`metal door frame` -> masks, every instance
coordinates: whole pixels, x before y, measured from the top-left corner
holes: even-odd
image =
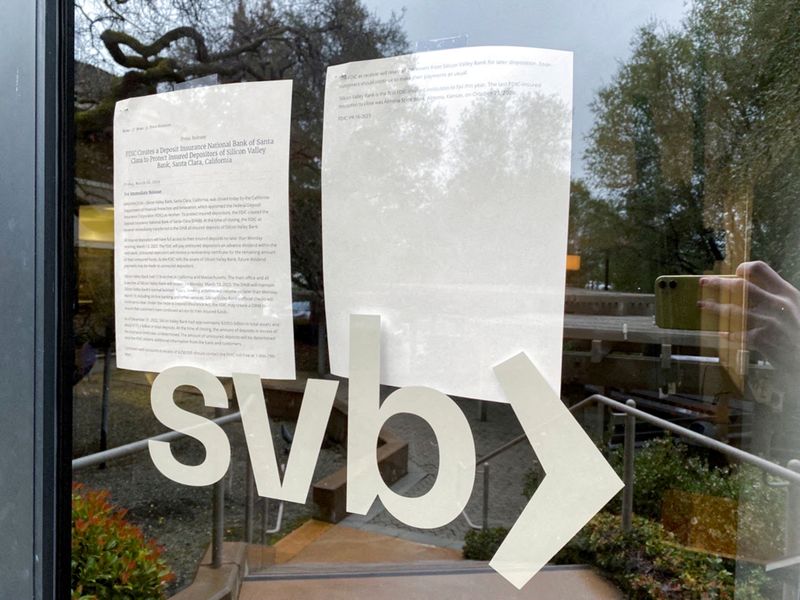
[[[72,4],[61,0],[5,0],[0,21],[0,259],[0,398],[0,534],[4,549],[0,569],[0,587],[4,598],[42,598],[69,597],[70,586],[70,422],[72,365],[70,335],[73,218],[71,197],[72,139]]]

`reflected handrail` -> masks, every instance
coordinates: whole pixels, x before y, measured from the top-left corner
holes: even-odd
[[[594,403],[599,403],[617,411],[634,416],[639,419],[707,448],[718,451],[723,454],[744,463],[755,466],[768,473],[796,485],[800,485],[800,474],[788,468],[714,439],[663,419],[654,416],[646,412],[607,397],[601,394],[593,394],[569,408],[570,412],[574,414]],[[494,458],[527,439],[526,434],[521,434],[486,454],[476,459],[476,467]]]
[[[600,403],[617,411],[635,416],[636,418],[689,440],[701,446],[717,451],[738,461],[757,467],[766,472],[796,485],[800,485],[800,473],[788,468],[730,445],[655,416],[639,409],[614,400],[600,394],[593,394],[569,408],[570,412],[575,413],[594,403]]]
[[[152,437],[139,440],[113,448],[81,457],[72,460],[71,466],[74,471],[97,465],[105,464],[106,461],[127,456],[140,452],[148,448],[150,441],[161,441],[168,442],[183,438],[186,434],[180,431],[170,431]],[[224,482],[221,480],[214,485],[214,495],[212,515],[212,566],[217,569],[222,563],[222,550],[224,522]],[[271,528],[266,529],[267,517],[265,513],[263,520],[262,544],[267,534],[273,534],[281,531],[284,512],[284,501],[280,501],[275,525]],[[241,422],[241,414],[239,411],[218,417],[210,421],[219,426],[234,422]],[[251,533],[253,516],[251,495],[255,491],[248,485],[247,513],[245,530]],[[265,498],[264,508],[266,513],[268,506]],[[285,464],[281,464],[281,472],[285,470]]]
[[[739,462],[751,465],[760,469],[765,475],[769,474],[784,480],[791,491],[797,491],[797,495],[800,499],[800,460],[791,460],[786,467],[655,416],[635,407],[635,401],[629,400],[627,404],[612,399],[600,394],[594,394],[568,408],[574,414],[593,404],[601,404],[608,408],[626,415],[626,441],[623,448],[625,467],[623,476],[624,488],[622,512],[623,529],[627,531],[631,529],[634,479],[633,462],[635,426],[638,419],[706,448],[717,451]],[[479,526],[470,519],[465,510],[461,513],[471,529],[488,529],[489,497],[489,461],[528,439],[527,435],[523,433],[476,459],[476,466],[484,466],[483,515],[483,523]],[[794,565],[796,556],[769,564],[772,570]]]

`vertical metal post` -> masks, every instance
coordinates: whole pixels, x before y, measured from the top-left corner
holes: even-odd
[[[483,464],[483,496],[482,519],[482,528],[485,532],[488,528],[489,498],[490,468],[490,466],[488,462]]]
[[[106,347],[104,362],[101,407],[101,421],[100,444],[100,451],[108,450],[108,438],[109,412],[110,374],[110,364],[111,344]]]
[[[224,477],[214,484],[212,494],[212,568],[220,568],[222,564],[222,554],[224,530],[224,512],[225,490],[225,483]],[[215,409],[215,416],[220,417],[223,413],[223,409]]]
[[[255,486],[252,468],[249,458],[245,463],[246,500],[245,501],[245,540],[248,544],[253,543],[255,504]]]
[[[260,536],[261,544],[265,546],[267,542],[266,537],[266,532],[268,528],[269,504],[269,499],[265,497],[261,499],[262,505],[261,535]]]
[[[634,464],[636,421],[636,417],[631,414],[626,414],[625,421],[623,454],[624,452],[624,464],[623,479],[624,485],[622,505],[622,527],[624,532],[630,532],[632,525],[633,501],[635,470]],[[630,408],[635,408],[636,404],[634,400],[630,399],[626,403]]]
[[[595,364],[602,362],[604,350],[602,340],[597,339],[593,339],[591,343],[591,347],[590,362]]]
[[[602,444],[604,439],[605,431],[605,414],[606,408],[604,404],[597,402],[583,411],[582,421],[584,428],[595,443]]]
[[[786,510],[786,541],[785,546],[786,556],[795,556],[800,554],[800,486],[789,483]],[[783,600],[800,600],[800,571],[796,565],[792,568],[792,582],[783,582]],[[796,472],[800,472],[800,460],[793,459],[789,461],[787,467]]]
[[[111,374],[110,361],[112,344],[110,339],[111,333],[111,326],[106,326],[106,334],[107,340],[104,359],[101,405],[100,451],[104,451],[108,449],[109,415],[110,387]],[[101,463],[98,468],[105,469],[105,463]]]
[[[725,443],[729,443],[730,415],[730,394],[719,394],[716,413],[714,421],[717,433],[714,437],[720,441]]]
[[[213,485],[212,512],[212,519],[213,523],[212,534],[212,564],[213,568],[219,568],[222,564],[222,555],[224,524],[224,509],[225,487],[224,481],[222,479]]]
[[[660,366],[662,370],[668,371],[672,366],[672,344],[661,344],[660,361]]]
[[[111,372],[111,350],[115,343],[113,340],[115,336],[115,325],[112,318],[106,323],[105,334],[105,356],[104,361],[102,389],[101,414],[100,451],[108,450],[109,415]],[[113,252],[109,252],[108,263],[109,261],[109,274],[112,282],[114,280],[114,256]],[[105,462],[100,465],[101,469],[105,468]]]
[[[598,401],[595,405],[595,417],[598,430],[598,443],[604,443],[606,432],[606,423],[605,419],[606,415],[606,406]]]
[[[324,302],[317,300],[317,319],[318,323],[317,356],[317,370],[319,375],[324,375],[328,373],[329,368],[328,364],[327,331]]]

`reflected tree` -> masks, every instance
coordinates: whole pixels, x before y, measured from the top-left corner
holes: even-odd
[[[740,262],[762,258],[793,283],[800,281],[798,202],[799,145],[797,137],[800,77],[795,66],[800,55],[800,4],[795,0],[695,0],[680,29],[662,30],[654,24],[642,28],[634,39],[632,57],[620,67],[611,84],[599,92],[593,107],[596,118],[586,158],[594,186],[619,217],[619,234],[629,252],[621,252],[612,269],[612,281],[624,290],[651,289],[654,278],[662,273],[732,273]]]
[[[283,79],[294,79],[290,184],[292,231],[292,268],[296,284],[321,294],[320,169],[323,100],[325,72],[328,65],[401,53],[407,46],[398,15],[383,21],[368,12],[360,0],[298,0],[276,3],[270,1],[178,0],[76,0],[76,54],[82,61],[116,74],[99,97],[83,98],[75,114],[80,144],[104,156],[86,162],[96,166],[105,161],[106,171],[110,176],[111,133],[114,103],[120,99],[155,93],[160,85],[178,83],[213,74],[221,83]]]
[[[568,165],[570,126],[570,111],[558,97],[544,94],[516,91],[475,97],[465,110],[454,131],[450,160],[452,167],[447,183],[447,193],[456,198],[478,198],[476,202],[464,206],[464,211],[454,218],[461,222],[451,229],[455,232],[483,229],[498,243],[492,250],[497,259],[495,270],[496,283],[500,285],[519,280],[519,274],[511,271],[519,260],[513,253],[519,251],[516,245],[502,243],[506,239],[529,239],[531,249],[541,245],[549,233],[547,223],[558,222],[560,217],[566,218],[566,207],[555,201],[565,190],[559,189],[568,179]],[[454,238],[449,241],[463,262],[479,264],[486,249],[474,244],[474,240]],[[444,229],[439,236],[451,236],[450,230]]]
[[[446,112],[427,98],[425,92],[405,78],[418,67],[413,57],[406,57],[395,71],[373,84],[383,96],[384,102],[391,103],[391,121],[388,127],[384,113],[387,109],[382,105],[377,108],[377,114],[352,126],[345,141],[338,142],[339,149],[326,158],[328,193],[334,192],[339,219],[357,221],[363,206],[379,204],[381,225],[391,224],[392,236],[410,223],[431,239],[440,234],[441,224],[435,215],[437,199],[442,192],[443,179],[447,174],[443,166],[447,143]],[[379,227],[362,227],[356,235],[365,249],[389,243],[396,251],[417,252],[400,233],[390,239],[384,237],[387,230]],[[405,262],[415,264],[420,261],[407,254]],[[393,279],[393,273],[387,268],[387,284]],[[349,168],[353,165],[369,165],[366,169]],[[380,261],[387,257],[377,255],[373,260]],[[374,110],[365,106],[364,112]]]
[[[607,268],[612,262],[616,264],[619,256],[632,252],[626,241],[620,234],[620,216],[611,204],[596,197],[583,180],[572,180],[570,195],[568,253],[580,256],[580,270],[567,273],[567,285],[579,287],[591,286],[596,289],[604,289],[607,277]]]

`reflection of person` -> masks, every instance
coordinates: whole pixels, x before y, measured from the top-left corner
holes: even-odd
[[[766,263],[759,261],[741,263],[737,268],[735,278],[707,276],[700,279],[700,285],[712,291],[730,292],[723,297],[742,299],[745,292],[746,327],[745,340],[748,347],[759,352],[776,368],[790,369],[790,374],[800,370],[800,291],[782,278]],[[717,302],[705,299],[697,303],[702,310],[725,317],[740,318],[743,310],[741,304]],[[736,342],[740,341],[740,334],[730,333],[730,340]],[[721,295],[711,293],[712,297]]]
[[[80,348],[75,350],[75,360],[73,374],[73,385],[77,384],[82,379],[90,372],[96,361],[97,357],[97,353],[95,348],[86,341]]]

